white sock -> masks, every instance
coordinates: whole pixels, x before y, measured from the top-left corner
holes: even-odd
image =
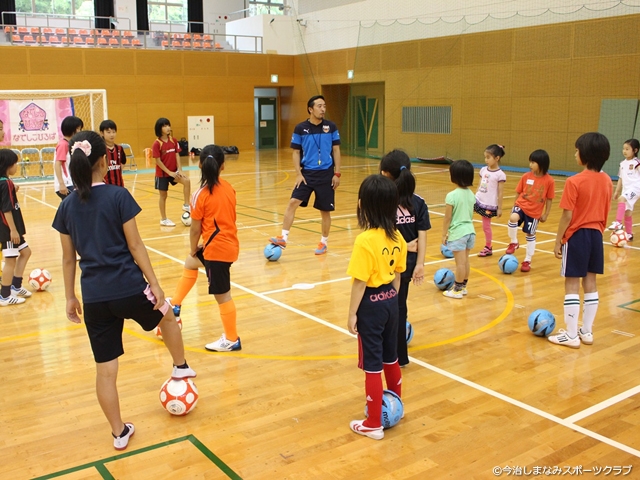
[[[320,242],[324,244],[324,245],[328,245],[328,237],[326,237],[322,236]]]
[[[577,331],[578,329],[578,319],[580,311],[580,298],[579,294],[566,294],[564,302],[564,317],[567,333],[569,337],[574,338],[578,335]]]
[[[282,232],[282,236],[285,241],[289,240],[288,239],[289,230],[284,230],[283,228]]]
[[[596,314],[598,309],[599,303],[599,297],[598,292],[594,292],[590,293],[584,293],[583,312],[583,324],[582,331],[585,333],[591,333],[593,330],[593,326]]]
[[[517,240],[517,224],[512,223],[508,221],[508,234],[511,241],[511,243],[518,243]]]
[[[530,262],[535,251],[536,243],[536,237],[535,235],[533,236],[527,236],[526,239],[527,243],[526,246],[526,253],[525,260],[523,261],[527,261]]]

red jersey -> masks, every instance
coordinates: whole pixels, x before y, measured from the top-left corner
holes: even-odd
[[[236,193],[232,186],[223,179],[219,177],[219,183],[215,185],[211,193],[207,187],[200,188],[192,195],[191,204],[191,218],[202,222],[202,238],[204,242],[204,259],[211,261],[234,262],[238,259],[239,251],[239,243],[236,224]]]
[[[166,142],[159,138],[153,143],[152,152],[152,157],[155,159],[159,158],[168,169],[173,172],[177,171],[178,165],[178,155],[181,151],[179,144],[173,137],[169,136]],[[156,166],[156,177],[168,177],[169,175],[164,172],[160,167]]]
[[[105,183],[124,187],[122,172],[122,165],[126,164],[126,156],[123,148],[119,145],[116,145],[112,148],[107,147],[107,158],[108,170],[104,180]]]
[[[531,172],[527,172],[522,177],[517,185],[516,192],[520,194],[515,203],[525,214],[534,219],[541,219],[546,201],[555,197],[555,183],[553,178],[548,173],[540,177],[536,176]]]

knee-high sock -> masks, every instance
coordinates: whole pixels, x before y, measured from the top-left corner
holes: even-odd
[[[517,243],[517,223],[512,223],[510,220],[508,223],[508,233],[511,243]]]
[[[397,338],[397,347],[398,361],[403,365],[409,364],[408,356],[408,352],[406,336],[407,308],[407,299],[410,282],[402,280],[400,286],[398,293],[398,306],[399,316]]]
[[[617,222],[622,223],[623,221],[624,215],[626,208],[626,203],[624,202],[619,202],[617,207],[616,220]]]
[[[184,299],[191,289],[196,283],[198,274],[198,270],[191,270],[184,268],[182,275],[177,284],[174,296],[172,297],[171,302],[174,305],[181,305]]]
[[[219,309],[222,322],[226,338],[231,341],[237,340],[238,336],[236,326],[236,307],[233,298],[225,303],[219,304]]]
[[[525,237],[527,242],[526,247],[526,252],[525,261],[529,261],[530,262],[535,251],[536,243],[536,235],[530,236],[529,235]]]
[[[579,294],[566,294],[564,302],[564,318],[568,335],[572,338],[577,337],[578,323],[578,319],[580,311],[580,298]]]
[[[383,364],[383,369],[387,386],[387,388],[395,393],[400,397],[401,397],[402,376],[400,367],[398,361],[391,364]]]
[[[625,226],[625,230],[627,234],[631,235],[633,226],[632,216],[625,216],[624,218]]]
[[[382,382],[382,377],[380,372],[374,373],[365,372],[365,387],[366,399],[368,410],[368,418],[363,423],[364,426],[372,428],[381,427],[382,400],[383,393]]]
[[[491,219],[486,217],[482,217],[482,221],[483,229],[485,236],[485,245],[489,247],[493,246],[492,245],[492,236]]]
[[[590,293],[584,293],[583,314],[583,332],[588,333],[593,331],[593,326],[596,314],[598,309],[599,303],[599,297],[598,292],[594,292]]]

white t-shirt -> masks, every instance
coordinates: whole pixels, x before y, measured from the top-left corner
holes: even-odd
[[[485,166],[480,170],[479,174],[481,178],[480,184],[476,193],[476,199],[479,206],[484,209],[496,210],[498,206],[498,185],[502,182],[506,182],[506,174],[500,169],[492,171]]]
[[[640,195],[640,161],[637,157],[630,160],[625,159],[620,163],[619,174],[619,181],[622,180],[622,192],[632,191]]]

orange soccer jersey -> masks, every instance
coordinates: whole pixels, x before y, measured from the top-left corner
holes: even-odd
[[[238,259],[239,251],[239,243],[236,224],[236,196],[235,191],[229,183],[220,177],[219,182],[210,193],[207,187],[200,188],[193,194],[191,204],[191,216],[193,220],[202,221],[202,237],[204,244],[204,259],[211,261],[234,262]]]

